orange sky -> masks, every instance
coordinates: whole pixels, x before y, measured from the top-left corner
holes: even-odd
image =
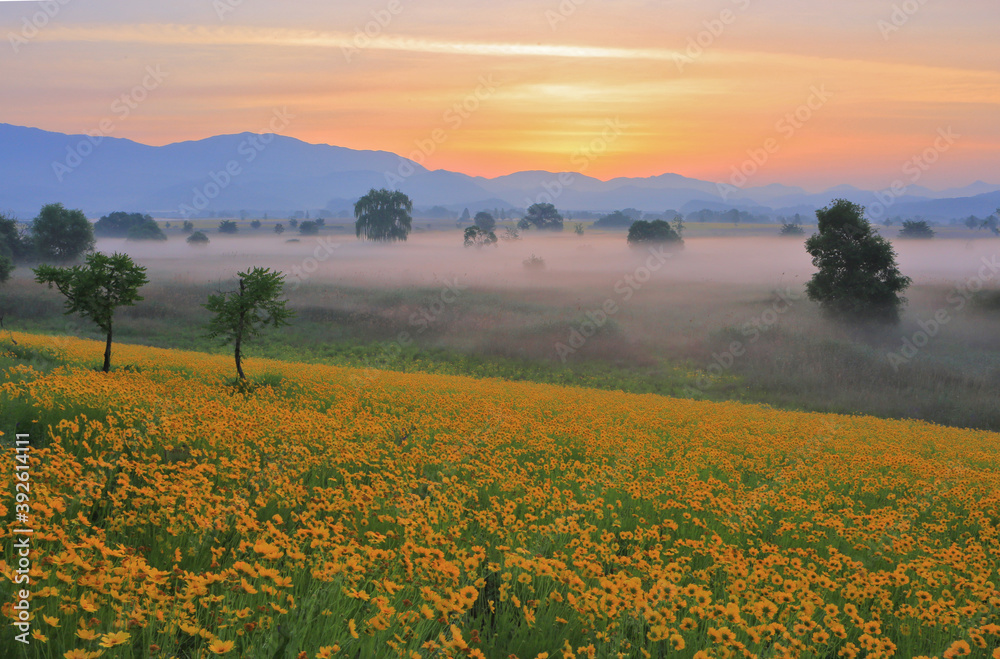
[[[465,2],[390,0],[356,3],[310,1],[297,3],[182,0],[163,7],[141,2],[73,0],[34,34],[23,22],[38,13],[38,3],[0,2],[0,34],[8,35],[0,61],[0,121],[77,134],[96,128],[106,116],[114,121],[114,135],[154,145],[241,131],[263,131],[274,108],[286,108],[295,116],[283,133],[311,142],[390,151],[420,159],[425,166],[490,176],[530,169],[578,171],[601,178],[671,173],[722,181],[753,152],[772,147],[751,186],[779,182],[815,188],[847,183],[874,189],[900,177],[904,162],[933,145],[938,129],[949,128],[961,136],[918,181],[933,188],[967,184],[978,179],[1000,183],[1000,43],[995,34],[1000,8],[996,0],[939,2],[912,0],[913,16],[893,12],[894,2],[803,3],[790,0],[640,1]],[[125,117],[114,102],[143,81],[151,65],[166,75]],[[366,26],[374,38],[356,38]]]

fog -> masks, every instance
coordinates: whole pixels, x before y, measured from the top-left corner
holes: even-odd
[[[353,235],[329,235],[290,242],[278,236],[257,237],[212,235],[210,245],[193,246],[176,237],[168,241],[141,243],[106,239],[98,242],[99,251],[124,251],[148,268],[152,281],[189,283],[218,282],[232,278],[238,271],[259,265],[284,271],[289,280],[318,285],[389,288],[426,287],[457,279],[465,286],[499,289],[539,288],[599,292],[615,285],[623,276],[669,284],[711,283],[774,287],[803,286],[815,270],[800,238],[726,237],[692,237],[685,240],[685,249],[672,253],[653,248],[629,248],[622,234],[590,232],[583,236],[572,234],[528,234],[522,239],[480,249],[463,247],[460,232],[413,233],[406,243],[386,245],[356,240]],[[895,241],[900,269],[918,285],[958,284],[976,276],[984,262],[995,262],[1000,251],[1000,241],[993,239],[968,240],[944,239],[925,241]],[[545,260],[544,271],[528,271],[522,262],[533,254]]]

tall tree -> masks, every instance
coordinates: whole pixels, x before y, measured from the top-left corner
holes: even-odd
[[[214,314],[207,327],[210,338],[221,338],[224,344],[233,344],[236,369],[239,379],[246,380],[242,365],[242,352],[244,344],[250,339],[259,336],[268,325],[276,328],[287,325],[294,312],[285,308],[288,301],[279,299],[283,292],[284,274],[265,268],[256,267],[249,271],[238,273],[239,283],[237,290],[210,296],[205,308]]]
[[[806,240],[806,248],[818,270],[807,284],[807,296],[832,315],[858,320],[871,319],[889,322],[899,322],[899,308],[907,301],[900,295],[912,281],[900,273],[896,263],[896,254],[890,242],[878,234],[864,217],[865,208],[844,199],[837,199],[829,206],[816,212],[819,232]]]
[[[365,238],[369,240],[386,242],[405,241],[411,229],[412,200],[403,192],[384,189],[371,189],[365,196],[361,197],[355,205],[354,212],[356,220],[356,236]]]
[[[94,249],[95,243],[93,227],[81,210],[68,210],[60,203],[45,205],[33,222],[31,230],[37,254],[40,258],[58,261],[70,261]]]
[[[528,228],[533,226],[540,230],[557,231],[563,231],[563,218],[552,203],[536,203],[529,207],[526,214],[518,224],[523,228]]]
[[[486,211],[480,211],[475,216],[474,221],[474,225],[486,232],[490,232],[494,230],[496,226],[496,221],[493,215]]]
[[[65,269],[44,264],[35,269],[36,281],[58,289],[66,298],[66,314],[76,313],[95,322],[106,334],[106,346],[104,357],[103,371],[107,373],[110,369],[114,313],[119,306],[132,306],[143,299],[137,290],[147,283],[146,268],[138,265],[126,254],[116,253],[110,256],[97,252],[86,255],[85,264]]]

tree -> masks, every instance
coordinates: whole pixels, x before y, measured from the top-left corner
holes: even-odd
[[[285,230],[285,226],[281,223],[276,223],[273,230],[275,234],[281,235]]]
[[[32,240],[23,227],[15,218],[0,213],[0,256],[5,257],[14,263],[30,259],[33,255],[34,247]]]
[[[292,229],[297,228],[297,227],[299,223],[297,219],[293,218],[289,219],[289,224]]]
[[[794,222],[788,223],[783,223],[779,235],[784,236],[797,236],[804,235],[804,231],[801,226],[800,226]]]
[[[60,203],[45,205],[32,223],[31,231],[36,251],[39,257],[60,262],[70,261],[95,248],[94,229],[81,210],[68,210]]]
[[[194,245],[207,245],[210,241],[207,235],[200,231],[196,231],[189,236],[186,240],[187,243]]]
[[[190,221],[186,220],[183,222],[182,229],[183,233],[189,234],[194,231],[194,224]]]
[[[209,338],[221,338],[224,344],[233,343],[237,375],[242,380],[246,380],[242,365],[242,351],[244,343],[260,334],[269,325],[275,328],[287,325],[294,312],[285,308],[287,300],[279,300],[283,290],[284,274],[264,268],[256,267],[249,271],[238,273],[239,283],[238,290],[209,296],[205,309],[215,314],[207,326]]]
[[[229,220],[224,220],[219,223],[218,230],[220,233],[231,234],[236,234],[238,231],[238,226],[235,221]]]
[[[460,217],[459,222],[464,223],[470,221],[471,215],[469,209],[466,207]]]
[[[151,240],[164,241],[168,238],[156,222],[150,218],[149,220],[132,226],[128,229],[127,235],[127,239],[131,241],[136,241]]]
[[[257,219],[253,219],[250,223],[251,228],[255,230],[260,229],[262,225],[261,221]]]
[[[532,205],[527,209],[527,213],[519,224],[520,228],[530,228],[532,225],[540,230],[553,231],[563,231],[563,218],[556,209],[554,205],[550,203],[537,203]]]
[[[970,215],[969,217],[964,220],[965,226],[970,229],[981,229],[983,225],[983,221],[974,215]]]
[[[672,243],[679,247],[683,247],[683,241],[681,237],[669,223],[663,220],[646,221],[638,220],[633,223],[629,229],[627,240],[628,244],[633,247],[645,244],[655,244]]]
[[[319,232],[319,225],[314,221],[309,220],[301,223],[299,227],[299,233],[302,235],[309,235],[307,236],[317,235]]]
[[[585,232],[583,223],[574,223],[574,232],[578,235],[582,236]]]
[[[15,266],[13,260],[6,255],[0,254],[0,283],[4,283],[9,280]]]
[[[406,240],[411,228],[412,201],[402,192],[385,189],[372,189],[355,204],[354,213],[356,220],[356,236],[375,241],[392,242]]]
[[[474,222],[475,226],[485,231],[489,232],[494,231],[496,225],[496,221],[493,215],[486,211],[480,211],[475,215]]]
[[[629,228],[637,220],[621,211],[617,210],[612,213],[605,215],[600,218],[593,224],[593,228]]]
[[[146,268],[138,265],[126,254],[115,253],[111,256],[96,252],[87,255],[84,264],[67,268],[60,268],[47,265],[40,266],[34,270],[36,282],[57,288],[66,298],[67,314],[76,313],[95,322],[106,335],[103,371],[108,372],[110,368],[114,313],[119,306],[132,306],[143,299],[137,290],[147,283]]]
[[[140,213],[128,213],[120,211],[102,217],[94,224],[94,235],[102,237],[115,237],[122,238],[127,237],[130,230],[134,227],[154,222],[153,218],[149,215],[145,215]]]
[[[856,320],[872,319],[888,322],[899,322],[899,308],[907,301],[899,295],[912,281],[900,273],[896,264],[896,254],[890,242],[878,234],[864,217],[865,208],[844,199],[837,199],[829,206],[816,212],[819,224],[818,233],[806,240],[806,248],[818,270],[807,284],[807,295],[829,314]]]
[[[934,237],[935,233],[931,228],[926,221],[911,221],[907,220],[902,222],[902,227],[899,234],[900,238],[912,238],[929,239]]]
[[[464,234],[464,243],[465,247],[473,246],[477,248],[481,248],[485,246],[496,245],[498,239],[493,231],[486,231],[478,226],[473,225],[465,229]]]

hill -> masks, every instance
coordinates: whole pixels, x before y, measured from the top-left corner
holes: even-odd
[[[1000,599],[994,575],[1000,565],[998,435],[909,422],[788,412],[731,403],[708,403],[534,384],[248,360],[258,384],[245,391],[231,387],[229,358],[124,345],[115,347],[120,370],[104,375],[92,369],[103,347],[95,342],[14,333],[5,338],[0,390],[5,448],[12,449],[14,427],[31,435],[32,629],[44,656],[130,656],[199,656],[202,652],[245,657],[420,656],[521,657],[638,655],[744,649],[760,657],[797,648],[801,656],[857,655],[863,646],[886,656],[938,655],[998,644]],[[12,512],[15,489],[9,476],[0,492],[0,508]],[[14,474],[15,451],[4,450],[0,474]],[[11,578],[15,564],[5,556],[0,567]]]

